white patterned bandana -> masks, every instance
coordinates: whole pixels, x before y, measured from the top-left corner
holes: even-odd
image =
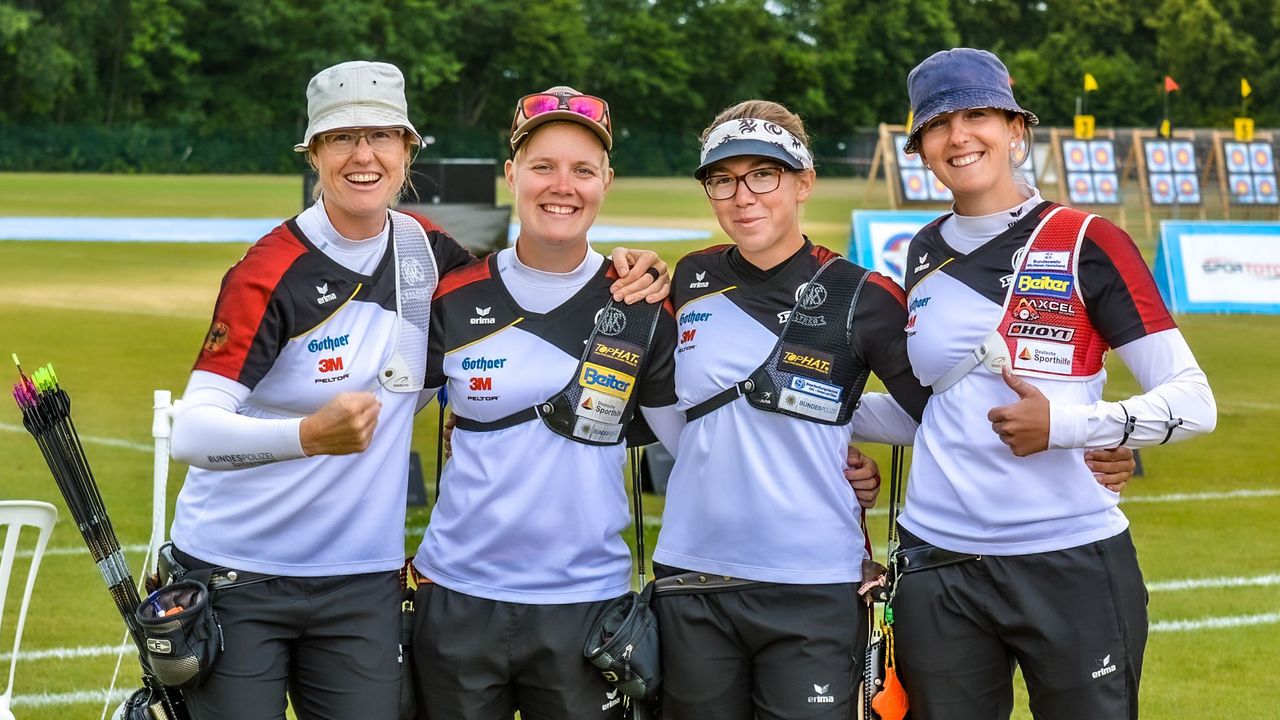
[[[743,118],[724,122],[715,128],[708,136],[701,149],[700,164],[694,176],[701,179],[710,165],[727,158],[751,155],[762,156],[780,160],[793,169],[808,169],[814,166],[812,157],[805,145],[794,135],[776,123],[756,118]]]

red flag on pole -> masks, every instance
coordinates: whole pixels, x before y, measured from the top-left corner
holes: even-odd
[[[1179,91],[1180,87],[1176,81],[1170,76],[1166,75],[1164,80],[1165,93]]]

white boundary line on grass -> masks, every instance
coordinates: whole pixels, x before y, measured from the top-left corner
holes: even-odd
[[[1280,585],[1280,573],[1255,576],[1200,578],[1190,578],[1178,580],[1162,581],[1148,583],[1147,588],[1149,592],[1180,591],[1196,589],[1210,589],[1252,587],[1262,587]]]
[[[1191,620],[1171,620],[1159,621],[1151,623],[1149,629],[1150,633],[1186,632],[1213,629],[1235,628],[1249,626],[1280,624],[1280,612],[1231,616],[1210,617]]]
[[[94,436],[90,435],[79,435],[83,443],[116,447],[150,453],[154,450],[154,445],[120,439]],[[7,423],[0,423],[0,430],[25,434],[28,432],[24,426]]]
[[[15,695],[12,700],[13,707],[43,707],[95,703],[102,703],[106,698],[111,705],[117,705],[134,692],[134,688],[113,690],[108,699],[106,687],[97,690],[87,691],[76,691],[64,693],[45,693],[22,695]]]

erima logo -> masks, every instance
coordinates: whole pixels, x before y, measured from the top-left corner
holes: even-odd
[[[606,697],[606,702],[601,707],[601,711],[606,711],[622,702],[622,699],[619,695],[619,690],[615,688],[614,690],[605,693]]]
[[[918,265],[915,267],[913,272],[921,272],[928,269],[930,265],[927,252],[918,258]]]
[[[320,297],[317,298],[317,304],[324,304],[330,301],[337,299],[336,293],[329,293],[328,284],[314,286]]]
[[[699,289],[708,287],[710,283],[704,280],[705,279],[706,271],[695,273],[695,281],[689,284],[689,289]]]
[[[1117,669],[1116,665],[1111,663],[1111,657],[1109,654],[1101,660],[1097,661],[1102,668],[1091,673],[1092,679],[1097,679],[1109,674],[1114,673]]]
[[[475,311],[477,316],[470,319],[470,324],[474,325],[491,324],[496,324],[496,318],[488,317],[491,311],[491,306],[486,308],[475,307]]]
[[[813,684],[813,689],[816,694],[808,698],[808,702],[813,704],[826,703],[835,703],[834,696],[827,694],[829,690],[830,684],[824,685]]]

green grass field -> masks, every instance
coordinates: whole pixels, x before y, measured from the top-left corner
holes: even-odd
[[[1280,423],[1280,378],[1273,359],[1280,356],[1280,318],[1261,316],[1183,316],[1177,319],[1214,386],[1219,406],[1218,431],[1204,440],[1143,451],[1147,476],[1133,481],[1125,501],[1151,592],[1152,633],[1147,652],[1142,701],[1145,717],[1276,717],[1280,686],[1266,679],[1280,661],[1280,537],[1273,520],[1280,515],[1280,483],[1273,478],[1274,423]],[[5,241],[0,243],[4,281],[0,299],[0,352],[18,351],[27,367],[52,361],[75,401],[74,415],[123,544],[134,548],[146,543],[149,519],[151,391],[163,387],[180,394],[204,333],[220,276],[244,252],[244,245],[81,243]],[[65,508],[40,572],[24,639],[16,677],[17,715],[24,720],[97,717],[116,659],[104,649],[119,642],[124,630]],[[55,175],[0,175],[0,215],[285,217],[297,212],[302,190],[297,178]],[[695,183],[688,179],[619,179],[607,197],[601,223],[693,227],[719,232]],[[0,411],[0,499],[39,499],[63,506],[55,486],[13,406]],[[850,209],[886,206],[882,184],[867,195],[862,180],[823,180],[806,210],[806,229],[814,240],[844,252],[848,245]],[[434,470],[435,408],[421,415],[414,437],[430,487]],[[7,668],[17,598],[11,592],[0,642],[0,671]],[[1122,398],[1137,388],[1125,368],[1113,363],[1108,398]],[[1154,239],[1142,228],[1140,207],[1130,203],[1127,223],[1150,258]],[[409,515],[406,549],[415,548],[428,513],[417,509]],[[702,243],[653,244],[669,263]],[[119,688],[136,685],[136,659],[125,656]],[[876,552],[883,552],[884,516],[872,516]],[[182,467],[171,469],[170,502],[180,486]],[[646,513],[659,517],[662,497],[647,497]],[[887,448],[869,449],[887,469]],[[14,576],[23,577],[28,560],[20,557]],[[1231,578],[1203,588],[1190,581]],[[143,555],[134,549],[128,554],[136,569]],[[1024,699],[1014,717],[1029,718]],[[650,527],[647,541],[651,551],[657,527]]]

